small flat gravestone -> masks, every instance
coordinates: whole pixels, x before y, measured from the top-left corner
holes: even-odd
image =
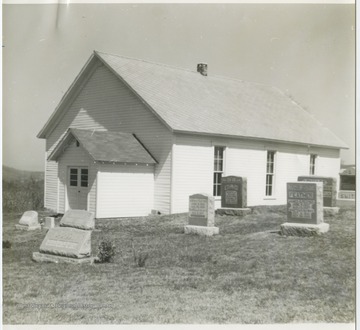
[[[216,213],[220,215],[245,215],[250,213],[251,211],[247,206],[247,178],[243,177],[233,176],[229,176],[225,177],[222,177],[221,186],[221,208],[217,209]]]
[[[95,226],[94,212],[91,212],[83,210],[68,210],[63,217],[60,222],[60,226],[63,227],[69,227],[87,230],[93,230]]]
[[[197,234],[206,236],[210,236],[215,235],[219,233],[219,228],[214,226],[215,219],[214,204],[214,197],[207,194],[194,194],[189,197],[189,213],[188,217],[189,225],[185,226],[185,234]]]
[[[70,263],[92,262],[92,258],[90,258],[91,252],[91,237],[92,231],[88,230],[83,230],[67,227],[57,227],[49,230],[46,235],[40,247],[39,252],[33,253],[33,259],[36,261],[47,261],[58,262],[62,261]]]
[[[31,230],[35,230],[40,229],[41,231],[41,226],[38,220],[38,213],[35,211],[26,211],[22,216],[19,222],[19,224],[15,225],[17,229],[22,230],[28,231]]]
[[[287,222],[281,225],[281,231],[283,235],[290,236],[308,236],[320,234],[328,231],[329,225],[323,222],[323,182],[293,182],[291,183],[287,183]]]

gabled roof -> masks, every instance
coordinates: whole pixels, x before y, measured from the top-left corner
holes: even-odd
[[[91,158],[95,161],[117,163],[153,164],[157,163],[156,161],[133,134],[119,132],[99,131],[79,129],[70,128],[51,154],[49,155],[48,160],[57,160],[64,151],[72,139],[75,138],[88,153]]]
[[[178,132],[250,138],[337,148],[347,148],[346,144],[314,118],[293,100],[274,87],[256,83],[210,75],[204,76],[194,71],[186,70],[159,64],[94,51],[94,56],[98,58],[143,101],[168,128],[174,132]],[[37,137],[46,137],[46,130],[56,118],[56,111],[53,115],[53,121],[51,118]]]

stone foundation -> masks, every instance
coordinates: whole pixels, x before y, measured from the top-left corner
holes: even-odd
[[[216,214],[219,215],[223,215],[240,216],[244,216],[251,213],[251,209],[249,208],[220,208],[216,210]]]
[[[282,235],[289,236],[315,236],[320,235],[327,232],[329,229],[329,224],[325,223],[315,224],[308,224],[292,223],[288,223],[288,222],[281,225],[281,231]]]
[[[94,262],[94,258],[93,257],[89,257],[80,259],[72,258],[61,256],[54,255],[37,252],[33,252],[32,259],[37,262],[43,262],[62,263],[81,264],[88,263],[92,264]]]
[[[186,225],[185,227],[184,225],[184,230],[185,234],[196,234],[202,236],[211,236],[219,234],[219,228],[217,227],[198,226],[191,225]]]

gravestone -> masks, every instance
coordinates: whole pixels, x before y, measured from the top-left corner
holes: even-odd
[[[45,222],[43,227],[46,229],[54,228],[55,226],[55,218],[53,217],[45,217]]]
[[[219,233],[219,228],[214,226],[215,218],[214,201],[214,197],[207,194],[194,194],[189,197],[189,212],[188,217],[189,225],[185,226],[185,234],[195,233],[200,235],[211,236]]]
[[[19,222],[19,224],[15,225],[17,229],[22,230],[28,231],[31,230],[35,230],[40,229],[41,231],[41,226],[38,220],[38,213],[35,211],[26,211],[22,216]]]
[[[221,208],[216,209],[216,213],[220,215],[233,215],[242,216],[251,213],[250,208],[247,208],[247,178],[243,177],[235,176],[228,176],[226,177],[222,177],[221,186]]]
[[[43,241],[38,252],[33,252],[33,260],[41,262],[70,263],[93,263],[94,258],[91,255],[91,234],[95,224],[94,213],[81,210],[68,210],[60,221],[60,227],[50,228]],[[49,219],[50,225],[53,222]]]
[[[323,206],[326,207],[336,207],[336,201],[337,189],[336,184],[337,186],[336,178],[329,177],[313,176],[299,176],[297,181],[304,182],[322,182],[323,184]]]
[[[228,176],[226,177],[222,177],[221,186],[221,208],[245,208],[247,201],[247,179],[242,177],[232,176]]]
[[[92,231],[66,227],[57,227],[49,230],[46,235],[40,247],[39,252],[33,253],[33,259],[36,261],[45,261],[74,263],[93,262],[93,258],[90,258],[91,254],[91,237]]]
[[[356,192],[354,191],[339,191],[338,198],[341,199],[351,200],[355,200],[356,196]]]
[[[86,230],[93,230],[95,226],[94,212],[91,212],[83,210],[68,210],[63,217],[60,222],[60,227],[69,227],[81,229]]]
[[[328,231],[329,225],[323,222],[323,182],[292,182],[287,184],[287,222],[281,225],[281,231],[283,235],[290,236],[309,236],[321,234]]]
[[[318,224],[323,222],[323,187],[322,183],[287,183],[287,221],[290,222],[297,223]]]

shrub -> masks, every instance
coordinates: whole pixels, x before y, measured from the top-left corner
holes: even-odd
[[[6,240],[4,241],[3,241],[2,246],[3,250],[5,248],[11,248],[11,244],[12,245],[10,241]]]
[[[98,257],[97,261],[101,263],[113,262],[113,257],[114,257],[116,253],[116,248],[114,244],[110,241],[108,240],[104,240],[100,242],[98,248]]]

